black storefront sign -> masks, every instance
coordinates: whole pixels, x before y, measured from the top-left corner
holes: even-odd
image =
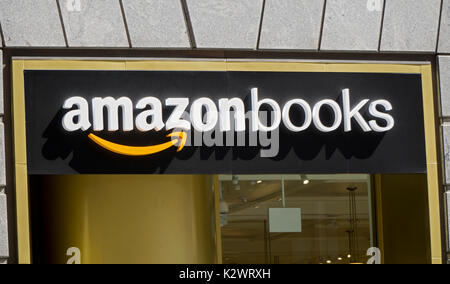
[[[219,174],[382,173],[426,173],[425,143],[421,77],[417,74],[268,72],[137,71],[37,71],[25,71],[26,118],[28,170],[29,174]],[[187,145],[178,152],[180,137],[170,148],[170,135],[173,131],[187,136]],[[247,118],[233,115],[245,113],[237,111],[229,115],[224,111],[232,103],[240,107],[242,102]],[[263,128],[278,122],[280,126],[267,134]],[[252,118],[252,111],[261,115],[260,124]],[[181,110],[186,110],[185,116],[177,120],[176,113]],[[226,132],[228,116],[231,130]],[[178,129],[168,129],[175,124]],[[245,132],[237,132],[242,126]],[[189,102],[184,107],[180,102]],[[269,118],[264,121],[264,113]],[[239,126],[233,124],[240,120]],[[210,126],[217,127],[209,131]]]

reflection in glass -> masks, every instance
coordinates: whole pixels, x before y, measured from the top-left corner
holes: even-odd
[[[370,175],[264,175],[260,176],[220,176],[221,218],[223,253],[223,264],[317,264],[321,263],[326,264],[363,263],[367,262],[366,250],[373,245],[372,232],[372,218],[370,180]],[[269,208],[282,208],[284,203],[287,208],[301,208],[301,215],[302,229],[301,233],[269,233],[269,220],[268,216]],[[283,186],[284,179],[284,200],[282,190]]]

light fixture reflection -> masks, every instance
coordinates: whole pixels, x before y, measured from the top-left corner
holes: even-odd
[[[238,176],[234,176],[232,177],[232,181],[233,189],[236,191],[240,191],[241,187],[240,189],[239,178]]]
[[[307,177],[306,175],[301,175],[300,178],[302,182],[304,185],[308,185],[310,182],[310,181]]]

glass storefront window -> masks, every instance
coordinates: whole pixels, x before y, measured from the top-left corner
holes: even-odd
[[[214,263],[235,264],[333,264],[366,263],[378,252],[376,263],[431,263],[429,211],[427,200],[427,178],[426,174],[390,175],[348,174],[343,175],[227,175],[211,176],[189,175],[94,175],[30,176],[33,263],[69,263],[73,257],[72,252],[78,251],[80,263]]]
[[[374,245],[373,226],[371,177],[367,175],[292,175],[278,176],[274,175],[250,176],[220,176],[220,197],[223,256],[223,263],[228,264],[305,264],[334,263],[338,264],[367,262],[366,251]],[[272,223],[283,222],[295,222],[295,220],[276,219],[269,217],[269,208],[298,208],[301,224],[300,228],[292,228],[292,232],[271,232],[271,227],[278,225]]]

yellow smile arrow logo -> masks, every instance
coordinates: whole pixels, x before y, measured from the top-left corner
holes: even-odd
[[[166,136],[168,137],[177,137],[170,141],[159,145],[139,147],[129,146],[117,144],[103,139],[93,134],[89,134],[88,137],[97,144],[102,147],[112,152],[123,155],[134,156],[145,156],[155,154],[166,150],[172,147],[178,147],[177,152],[180,152],[184,147],[186,143],[187,139],[187,134],[184,132],[175,132]]]

